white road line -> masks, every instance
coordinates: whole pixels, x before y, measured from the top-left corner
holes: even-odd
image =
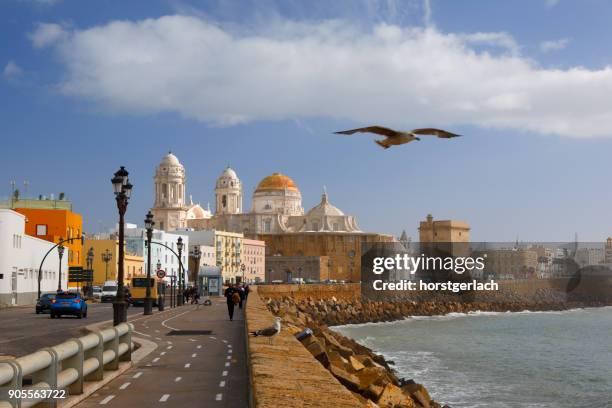
[[[101,401],[100,402],[101,405],[105,405],[115,397],[115,395],[110,395],[108,396]]]
[[[228,343],[227,340],[222,340],[223,343]]]
[[[180,377],[176,377],[174,381],[177,382],[178,382],[182,380],[182,377],[178,376]]]
[[[172,341],[167,341],[167,344],[172,344]]]
[[[227,345],[228,348],[232,348],[232,345],[230,344]]]
[[[173,348],[173,347],[174,346],[170,345],[166,347],[168,348],[167,349],[169,350]]]
[[[221,381],[219,385],[219,387],[224,387],[226,383],[225,381]]]
[[[159,402],[165,402],[169,399],[170,395],[171,394],[165,394],[160,398]]]
[[[231,356],[228,355],[226,359],[229,360],[231,359]]]
[[[197,356],[197,353],[193,353],[191,357],[194,358]]]
[[[225,367],[229,367],[230,365],[229,361],[228,363],[227,361],[225,364]]]
[[[209,338],[216,340],[216,337],[212,336]]]
[[[229,371],[223,371],[222,374],[222,376],[227,376],[228,372]]]
[[[197,349],[201,349],[202,347],[202,345],[198,345],[197,348]]]
[[[222,394],[220,393],[218,394],[216,394],[216,401],[221,401],[222,399]]]
[[[232,354],[233,352],[232,348],[231,350],[230,348],[228,351],[229,354]]]
[[[123,384],[119,387],[120,390],[124,390],[125,389],[132,383],[129,382],[127,382]]]
[[[161,332],[160,331],[156,329],[155,332],[157,333]]]
[[[159,337],[155,337],[156,340],[160,341],[162,339]]]
[[[189,339],[189,341],[193,342],[197,341],[194,339]]]
[[[164,351],[160,353],[160,356],[162,356],[166,354],[166,352]]]
[[[132,378],[136,379],[140,377],[143,373],[144,372],[137,372]]]
[[[175,328],[168,325],[166,323],[171,320],[190,312],[194,310],[192,309],[193,310],[188,310],[184,312],[173,316],[161,322],[161,325],[171,330],[181,331],[180,330],[180,329]]]
[[[190,363],[186,363],[184,367],[185,368],[190,368],[191,364]]]
[[[155,358],[151,361],[154,363],[158,362],[160,359],[159,357]]]
[[[148,334],[139,332],[135,330],[132,332],[135,333],[139,335],[147,337],[152,337]]]

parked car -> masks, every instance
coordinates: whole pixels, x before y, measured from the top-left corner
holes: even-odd
[[[36,305],[36,314],[44,313],[45,311],[49,311],[51,308],[52,303],[55,299],[56,295],[55,293],[49,293],[45,294],[42,294],[40,298],[37,302]]]
[[[100,300],[102,295],[102,288],[99,286],[93,286],[92,290],[93,294],[93,298],[96,299]]]
[[[64,315],[73,315],[79,318],[87,317],[87,303],[80,293],[70,292],[63,292],[57,294],[51,307],[50,313],[52,318],[58,318]]]
[[[106,281],[103,287],[102,288],[101,297],[101,301],[104,302],[112,302],[115,300],[118,287],[118,285],[116,281]]]

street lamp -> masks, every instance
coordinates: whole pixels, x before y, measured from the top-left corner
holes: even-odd
[[[243,262],[243,265],[242,263],[240,267],[242,274],[242,283],[246,282],[245,281],[245,274],[246,266]]]
[[[182,265],[182,258],[183,242],[182,237],[179,236],[178,240],[177,241],[177,246],[179,261],[179,283],[178,281],[179,297],[178,295],[179,301],[177,305],[182,306],[184,302],[183,293],[184,289],[183,287],[184,281]]]
[[[125,300],[124,285],[124,218],[131,195],[131,191],[133,187],[128,178],[129,172],[122,165],[111,180],[112,183],[119,215],[119,237],[118,260],[118,274],[117,278],[118,282],[116,299],[113,303],[113,323],[116,325],[127,321],[127,304]]]
[[[200,261],[202,254],[199,245],[196,245],[193,250],[191,254],[195,261],[195,271],[192,277],[193,281],[196,282],[198,281],[198,275],[200,267]]]
[[[86,257],[88,273],[90,277],[88,281],[88,286],[86,296],[90,296],[92,294],[93,272],[93,268],[94,250],[91,246],[87,253],[87,257]]]
[[[58,284],[57,291],[60,292],[62,291],[61,285],[62,265],[62,259],[64,252],[65,248],[62,244],[57,247],[59,257],[59,261],[58,280]],[[64,239],[60,237],[60,242]]]
[[[151,283],[151,250],[152,242],[153,226],[156,224],[153,220],[153,215],[150,210],[146,215],[145,221],[144,221],[146,230],[147,240],[147,278],[146,295],[144,305],[144,315],[152,315]]]
[[[106,265],[104,266],[106,267],[105,272],[105,282],[108,281],[108,271],[109,263],[112,259],[112,252],[108,249],[106,249],[101,255],[103,263],[104,261]]]

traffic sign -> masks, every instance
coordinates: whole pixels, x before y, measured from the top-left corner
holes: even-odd
[[[163,279],[166,275],[165,271],[160,269],[160,270],[157,271],[156,274],[159,279]]]

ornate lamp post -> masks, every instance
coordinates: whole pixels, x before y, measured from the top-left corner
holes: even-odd
[[[111,180],[113,187],[119,214],[119,232],[118,265],[118,286],[116,298],[113,304],[113,318],[114,326],[127,321],[127,304],[125,300],[124,285],[124,218],[133,187],[128,178],[129,173],[122,165]]]
[[[245,264],[241,264],[240,269],[242,273],[242,278],[241,283],[245,283],[245,274],[246,266]]]
[[[62,269],[62,259],[64,252],[65,248],[62,244],[57,247],[59,257],[59,261],[58,280],[58,284],[57,291],[60,292],[62,291],[61,283]],[[60,242],[64,239],[60,237]]]
[[[89,250],[88,250],[86,259],[87,265],[88,273],[90,273],[90,279],[88,280],[87,291],[86,296],[91,296],[92,294],[93,268],[94,250],[91,246]]]
[[[106,249],[101,255],[103,263],[104,261],[105,263],[105,281],[109,280],[108,279],[108,271],[109,263],[112,259],[112,252],[108,249]]]
[[[198,275],[200,266],[200,262],[202,254],[199,245],[195,246],[191,254],[195,261],[195,271],[192,278],[193,278],[194,283],[198,281]]]
[[[147,239],[147,277],[146,296],[144,304],[144,315],[152,315],[151,283],[151,252],[153,228],[155,224],[153,220],[153,214],[149,211],[147,214],[144,222],[145,224]]]
[[[184,291],[184,279],[182,265],[182,252],[184,244],[183,243],[182,237],[179,236],[177,243],[177,247],[179,259],[179,275],[178,288],[179,294],[178,299],[178,306],[182,306],[184,303],[184,299],[183,295]]]

